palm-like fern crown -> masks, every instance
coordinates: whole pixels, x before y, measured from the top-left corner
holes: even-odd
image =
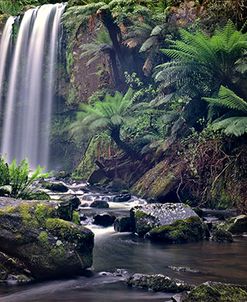
[[[81,104],[81,110],[77,116],[77,123],[74,125],[76,129],[78,125],[84,128],[88,127],[89,130],[94,131],[101,129],[106,129],[111,130],[121,126],[126,118],[130,107],[132,103],[133,92],[130,88],[124,96],[120,92],[116,92],[113,96],[107,94],[103,102],[99,101],[95,102],[93,105],[85,104]]]
[[[233,71],[235,62],[242,56],[247,47],[247,34],[237,30],[232,22],[229,20],[225,27],[220,30],[215,31],[214,35],[210,37],[199,31],[195,33],[191,33],[183,29],[180,30],[181,40],[169,41],[170,45],[169,49],[162,49],[162,52],[169,57],[171,61],[158,66],[155,77],[157,81],[162,81],[166,87],[175,83],[182,85],[183,86],[185,80],[190,79],[190,84],[197,85],[200,80],[206,80],[209,87],[214,81],[216,86],[216,87],[223,83],[225,79],[231,78]]]
[[[241,98],[237,96],[234,92],[227,88],[223,86],[221,86],[218,95],[218,97],[214,98],[202,98],[205,100],[211,104],[211,105],[223,107],[234,110],[242,112],[242,113],[247,114],[247,102]]]
[[[222,85],[219,91],[218,97],[212,98],[202,98],[205,100],[212,106],[218,106],[226,108],[233,110],[233,116],[226,118],[223,116],[215,121],[212,126],[213,130],[223,130],[226,135],[231,135],[240,136],[247,133],[247,102],[241,98],[237,96],[234,92],[227,88]]]

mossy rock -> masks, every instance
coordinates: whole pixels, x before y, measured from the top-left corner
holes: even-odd
[[[34,192],[29,194],[28,197],[29,200],[45,200],[47,201],[51,199],[51,197],[46,192],[42,191],[37,191],[39,192]]]
[[[134,226],[134,230],[139,236],[143,236],[150,231],[149,237],[158,239],[158,237],[163,238],[165,233],[169,235],[170,240],[167,239],[167,241],[172,242],[185,242],[190,240],[186,240],[186,236],[189,236],[190,231],[190,224],[197,227],[194,232],[191,241],[197,241],[195,238],[202,239],[204,232],[204,226],[202,222],[196,213],[187,205],[180,203],[167,203],[165,204],[148,204],[140,206],[135,207],[130,210],[130,215],[132,222]],[[161,237],[161,233],[163,234]]]
[[[180,175],[184,168],[184,164],[182,161],[178,163],[171,163],[166,160],[164,160],[148,171],[136,182],[132,188],[132,192],[137,195],[149,199],[165,199],[168,194],[174,191],[177,187],[180,181]]]
[[[187,297],[182,301],[185,302],[203,302],[201,301],[210,302],[243,302],[247,301],[247,293],[246,288],[237,285],[220,283],[212,282],[208,282],[198,286],[189,293],[188,297]]]
[[[134,227],[133,229],[139,236],[143,236],[153,228],[158,225],[158,222],[156,218],[150,214],[146,213],[147,212],[140,210],[142,209],[135,208],[131,209],[130,212],[131,223]]]
[[[229,220],[229,224],[227,228],[228,231],[234,234],[240,234],[246,232],[247,232],[247,215],[240,215],[238,216],[233,218]]]
[[[69,276],[81,273],[85,269],[92,265],[92,253],[94,241],[94,236],[91,231],[83,227],[56,217],[56,208],[49,203],[46,204],[42,203],[24,202],[16,206],[13,206],[0,209],[0,249],[6,252],[10,257],[14,257],[21,260],[30,272],[31,276],[35,279],[46,279],[64,276]]]
[[[187,290],[191,290],[193,287],[190,285],[180,280],[170,278],[170,277],[159,274],[152,275],[142,274],[135,274],[133,275],[127,279],[127,284],[132,287],[139,287],[158,292],[164,292],[175,293],[182,292]]]
[[[214,231],[213,229],[212,236],[212,240],[218,242],[222,243],[225,242],[231,242],[229,243],[233,242],[233,238],[232,234],[228,231],[221,229],[215,229]]]
[[[153,228],[147,235],[147,237],[154,241],[160,241],[170,243],[178,243],[195,242],[203,239],[205,235],[205,228],[200,218],[198,217],[192,217],[182,220],[178,220],[170,225],[161,226]]]
[[[42,186],[46,189],[51,190],[49,191],[60,192],[67,192],[68,190],[67,186],[61,182],[57,182],[55,183],[47,181],[44,181],[42,184]]]
[[[132,232],[134,228],[132,221],[130,218],[131,217],[117,217],[115,221],[114,222],[114,230],[117,232]]]

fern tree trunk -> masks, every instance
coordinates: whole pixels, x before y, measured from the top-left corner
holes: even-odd
[[[129,156],[134,160],[138,160],[142,158],[141,157],[140,154],[135,151],[130,144],[127,143],[122,140],[121,141],[120,134],[120,127],[117,127],[112,129],[110,135],[113,140],[120,149],[122,150]]]

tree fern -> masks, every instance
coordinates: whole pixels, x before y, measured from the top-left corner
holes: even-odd
[[[237,136],[237,137],[242,135],[247,134],[247,117],[245,116],[234,116],[236,117],[232,117],[221,120],[213,123],[212,125],[212,129],[216,131],[217,130],[223,130],[223,132],[227,135],[232,135]]]
[[[237,96],[234,92],[227,88],[221,85],[218,96],[217,98],[202,98],[211,104],[217,106],[224,107],[235,110],[240,111],[241,111],[246,114],[247,114],[247,102],[245,101],[241,98]]]
[[[204,33],[199,31],[191,33],[183,29],[179,30],[180,36],[180,40],[168,40],[169,48],[160,50],[172,60],[158,66],[157,67],[154,75],[156,80],[166,86],[168,86],[176,84],[178,90],[186,85],[190,90],[193,95],[193,88],[204,86],[207,91],[212,93],[218,90],[220,85],[224,85],[234,89],[238,93],[240,88],[236,87],[234,77],[236,73],[236,64],[240,58],[242,58],[247,49],[247,34],[237,30],[230,20],[221,30],[217,30],[211,38]],[[200,97],[205,95],[205,91],[201,91]],[[203,81],[204,85],[200,82]]]
[[[106,95],[104,101],[97,101],[93,104],[82,104],[80,108],[81,110],[77,115],[77,120],[72,126],[72,131],[90,131],[93,135],[97,133],[102,131],[107,130],[110,137],[114,140],[118,147],[124,151],[133,158],[138,159],[139,155],[137,153],[130,145],[123,141],[120,137],[120,131],[123,124],[128,121],[131,117],[130,110],[133,100],[133,90],[129,89],[124,95],[117,91],[113,96],[109,94]]]
[[[222,85],[219,91],[218,97],[212,98],[202,98],[205,100],[212,106],[222,107],[231,110],[228,114],[232,114],[236,115],[237,112],[243,115],[247,115],[247,102],[241,98],[237,96],[234,92],[227,88]],[[227,135],[241,136],[247,132],[247,116],[234,116],[225,118],[224,116],[212,122],[212,130],[222,130]]]

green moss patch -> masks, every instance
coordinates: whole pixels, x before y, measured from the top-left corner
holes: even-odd
[[[169,243],[178,243],[193,242],[198,241],[203,239],[205,234],[205,230],[202,222],[199,217],[190,217],[190,218],[183,220],[178,220],[173,223],[174,224],[169,225],[156,227],[151,230],[148,235],[148,236],[151,240],[168,242]]]

